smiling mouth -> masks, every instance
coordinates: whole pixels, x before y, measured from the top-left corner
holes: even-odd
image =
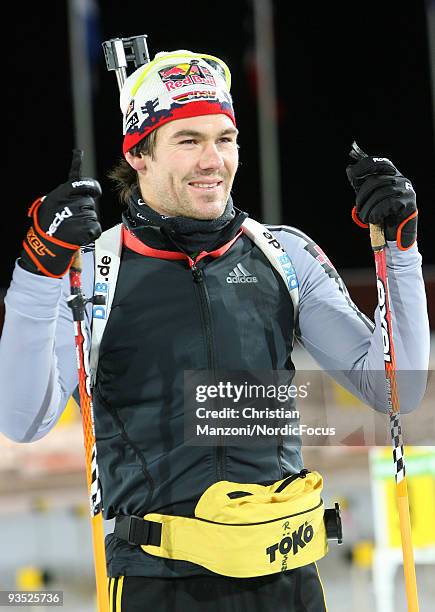
[[[223,183],[222,179],[217,181],[211,182],[193,181],[188,183],[189,186],[195,189],[206,191],[211,191],[220,187]]]

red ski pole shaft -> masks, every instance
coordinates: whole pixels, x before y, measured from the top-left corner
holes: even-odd
[[[391,311],[390,307],[385,247],[386,243],[382,226],[370,224],[370,230],[371,244],[374,254],[376,270],[378,297],[384,344],[384,358],[386,385],[386,398],[390,421],[396,485],[396,497],[399,517],[406,593],[409,612],[418,612],[419,608],[412,536],[407,485],[400,413],[400,405],[397,387],[396,370]]]

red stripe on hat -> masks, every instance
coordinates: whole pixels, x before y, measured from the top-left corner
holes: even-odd
[[[144,126],[143,130],[136,130],[126,134],[123,143],[123,151],[124,155],[133,147],[138,144],[141,140],[154,130],[164,124],[174,120],[212,114],[223,114],[227,115],[236,127],[235,117],[230,105],[223,105],[218,102],[200,101],[193,101],[172,109],[169,114],[163,117],[151,125]]]

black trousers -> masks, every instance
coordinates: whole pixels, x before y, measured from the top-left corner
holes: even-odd
[[[327,612],[322,586],[317,569],[314,563],[303,567],[272,575],[252,578],[231,578],[223,576],[197,576],[186,578],[153,578],[128,576],[109,579],[110,612]]]

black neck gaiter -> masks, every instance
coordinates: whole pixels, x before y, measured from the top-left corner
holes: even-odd
[[[151,208],[141,199],[139,191],[135,190],[123,215],[123,221],[127,228],[138,238],[149,246],[156,247],[156,239],[159,247],[164,246],[177,249],[190,255],[205,251],[209,252],[221,246],[233,238],[237,233],[248,214],[235,208],[230,196],[224,211],[219,218],[211,220],[200,220],[184,217],[169,217],[161,215]]]

